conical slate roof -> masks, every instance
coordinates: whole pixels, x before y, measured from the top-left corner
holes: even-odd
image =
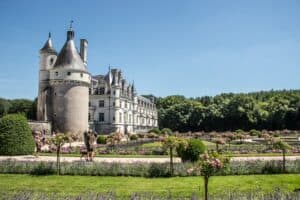
[[[74,37],[74,32],[73,30],[69,30],[67,33],[67,40],[63,47],[58,55],[54,68],[65,68],[79,70],[86,71],[86,69],[84,64],[77,50],[73,39]]]
[[[49,36],[46,42],[42,48],[40,50],[41,53],[50,53],[57,54],[56,50],[53,48],[51,37],[51,33],[49,33]]]

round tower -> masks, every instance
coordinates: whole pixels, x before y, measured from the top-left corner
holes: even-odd
[[[52,97],[53,109],[52,122],[53,130],[57,132],[67,133],[70,132],[80,135],[88,129],[88,114],[89,88],[91,80],[91,77],[87,70],[82,58],[80,56],[75,46],[74,38],[75,32],[70,28],[67,32],[67,39],[63,47],[57,57],[54,67],[50,71],[50,84],[52,88]]]
[[[46,121],[51,120],[52,113],[51,110],[52,106],[51,99],[51,88],[49,82],[49,70],[53,68],[55,62],[57,57],[57,53],[55,49],[53,47],[51,37],[51,33],[49,33],[49,36],[45,44],[41,50],[40,48],[40,54],[39,75],[39,83],[38,98],[37,115],[37,119],[41,121]]]

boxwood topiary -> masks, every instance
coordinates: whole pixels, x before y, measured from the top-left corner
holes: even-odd
[[[0,119],[0,155],[25,155],[32,154],[34,151],[35,147],[35,143],[29,126],[27,120],[24,115],[18,114],[8,114],[10,115],[6,115]]]
[[[186,148],[183,148],[185,147],[179,145],[176,149],[178,156],[180,156],[183,162],[189,161],[194,162],[198,161],[199,159],[200,154],[202,154],[205,152],[206,148],[206,147],[202,141],[197,139],[190,139],[189,141],[188,139],[188,144]]]
[[[100,134],[97,138],[97,142],[96,140],[97,144],[106,144],[107,140],[105,136],[101,135]]]

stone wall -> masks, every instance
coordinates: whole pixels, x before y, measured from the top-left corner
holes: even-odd
[[[43,121],[29,121],[28,123],[30,127],[32,130],[33,131],[38,131],[42,133],[44,133],[48,135],[51,135],[52,129],[52,127],[51,122]]]

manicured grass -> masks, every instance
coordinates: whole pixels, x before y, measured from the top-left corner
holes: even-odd
[[[143,144],[140,146],[143,148],[156,148],[164,146],[162,144],[162,142],[151,142],[153,143],[149,143]]]
[[[127,197],[136,192],[151,192],[160,195],[166,195],[169,191],[175,196],[190,196],[193,192],[199,195],[203,195],[203,181],[201,177],[185,177],[163,178],[155,178],[119,177],[104,177],[82,176],[38,176],[22,175],[0,174],[0,195],[6,193],[13,193],[23,191],[29,191],[43,193],[54,193],[60,195],[76,195],[89,192],[100,193],[111,191],[116,192],[117,196],[122,197]],[[231,191],[240,192],[258,192],[257,190],[265,192],[270,192],[275,188],[279,188],[283,191],[292,191],[300,187],[300,174],[296,174],[290,175],[283,174],[279,175],[262,175],[240,176],[220,176],[212,177],[209,186],[210,194],[220,194]]]
[[[282,153],[251,153],[247,154],[230,154],[226,155],[225,153],[226,156],[235,157],[282,157]],[[300,156],[300,153],[287,153],[286,156]]]

